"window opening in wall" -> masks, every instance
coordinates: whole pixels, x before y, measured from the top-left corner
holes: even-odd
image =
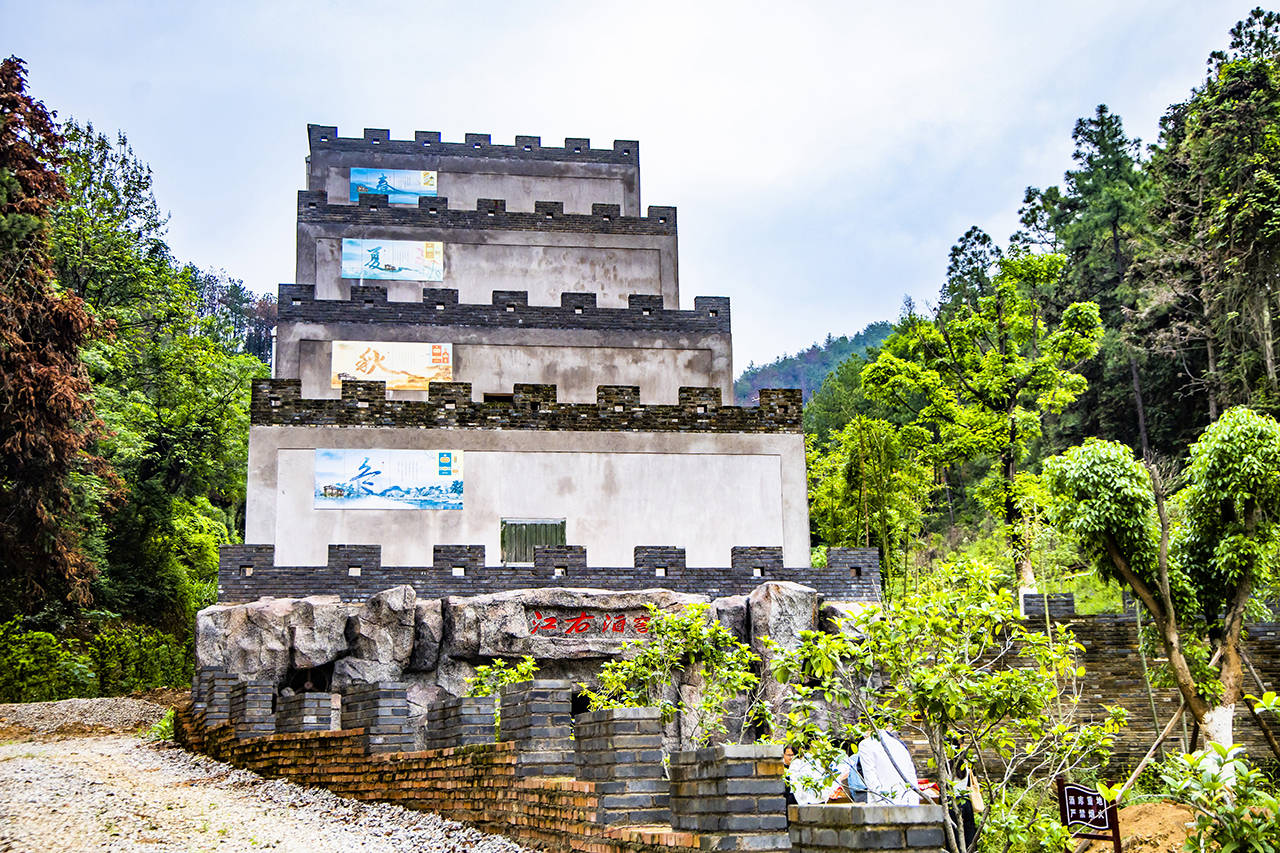
[[[361,566],[349,566],[348,571],[348,576],[353,577],[361,577]]]
[[[243,565],[239,568],[241,568],[242,575],[247,577],[253,575],[254,571],[254,567],[251,565]]]
[[[488,403],[514,403],[514,393],[483,393],[483,402]]]
[[[566,544],[566,519],[544,519],[510,518],[501,520],[500,536],[501,560],[503,564],[522,564],[531,565],[534,560],[534,548],[538,546],[561,546]],[[562,574],[563,568],[557,570]]]
[[[763,567],[757,566],[752,568],[752,577],[759,578],[763,576]]]
[[[667,577],[667,568],[664,566],[655,567],[655,576],[660,577]]]
[[[461,566],[453,566],[451,571],[452,577],[465,577],[465,567]]]

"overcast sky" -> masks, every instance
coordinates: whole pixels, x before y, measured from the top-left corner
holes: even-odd
[[[1104,102],[1122,116],[1130,133],[1152,142],[1161,113],[1202,80],[1205,59],[1253,4],[1203,2],[917,2],[908,4],[699,2],[355,3],[79,3],[0,0],[0,49],[27,60],[32,92],[59,113],[127,134],[137,154],[153,166],[157,199],[171,213],[170,242],[178,258],[225,271],[263,293],[294,277],[295,192],[303,187],[307,123],[337,125],[342,136],[360,136],[364,126],[390,128],[393,138],[411,138],[414,130],[440,130],[447,141],[486,131],[500,144],[526,133],[558,145],[566,136],[584,136],[607,148],[616,137],[641,140],[642,203],[679,207],[681,299],[687,309],[697,294],[732,297],[737,370],[882,319],[896,319],[904,294],[929,303],[937,294],[951,244],[973,223],[1006,240],[1026,186],[1056,183],[1070,163],[1072,125]]]

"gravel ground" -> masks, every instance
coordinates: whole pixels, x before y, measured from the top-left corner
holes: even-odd
[[[47,734],[65,730],[83,733],[86,728],[103,728],[115,732],[135,731],[142,726],[149,727],[162,717],[168,708],[162,705],[129,697],[70,699],[52,702],[40,702],[16,704],[0,704],[0,721],[38,733]]]
[[[43,742],[17,741],[0,745],[0,851],[233,851],[263,849],[317,853],[360,851],[384,853],[527,853],[526,849],[499,836],[487,835],[430,813],[412,811],[386,804],[356,802],[326,791],[263,778],[164,743],[154,744],[132,736],[107,736]]]

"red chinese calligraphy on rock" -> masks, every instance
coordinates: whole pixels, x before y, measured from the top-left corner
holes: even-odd
[[[605,614],[602,619],[601,633],[614,632],[624,632],[626,625],[626,614]]]
[[[565,635],[570,635],[584,632],[590,629],[594,617],[588,614],[584,610],[579,616],[568,619],[564,631]]]
[[[651,617],[648,615],[644,615],[640,616],[636,616],[633,620],[637,633],[644,634],[648,633],[649,628],[649,624]]]
[[[534,621],[530,628],[530,634],[535,633],[541,630],[554,631],[557,625],[557,619],[553,616],[549,616],[543,617],[539,610],[534,612]]]

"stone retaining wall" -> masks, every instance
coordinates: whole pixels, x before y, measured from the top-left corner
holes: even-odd
[[[503,731],[516,739],[463,746],[448,745],[473,736],[474,721],[461,714],[444,712],[428,717],[441,723],[430,739],[442,746],[424,751],[392,751],[374,736],[379,726],[396,726],[403,692],[401,685],[382,683],[357,692],[343,714],[344,724],[367,721],[371,726],[337,731],[290,732],[244,737],[228,722],[206,727],[207,710],[180,709],[175,718],[175,737],[187,748],[268,777],[282,777],[356,799],[388,801],[408,808],[427,810],[546,850],[585,853],[657,853],[661,851],[753,850],[758,851],[894,849],[883,846],[838,846],[854,835],[829,834],[831,827],[858,827],[883,833],[859,839],[903,839],[913,850],[927,849],[930,828],[940,834],[940,812],[930,809],[873,809],[852,805],[794,815],[788,826],[780,745],[726,745],[671,754],[671,782],[663,775],[659,710],[655,708],[606,710],[581,715],[567,726],[569,681],[542,680],[506,686],[501,699]],[[215,709],[224,701],[220,692],[209,696]],[[457,708],[465,699],[440,703]]]

